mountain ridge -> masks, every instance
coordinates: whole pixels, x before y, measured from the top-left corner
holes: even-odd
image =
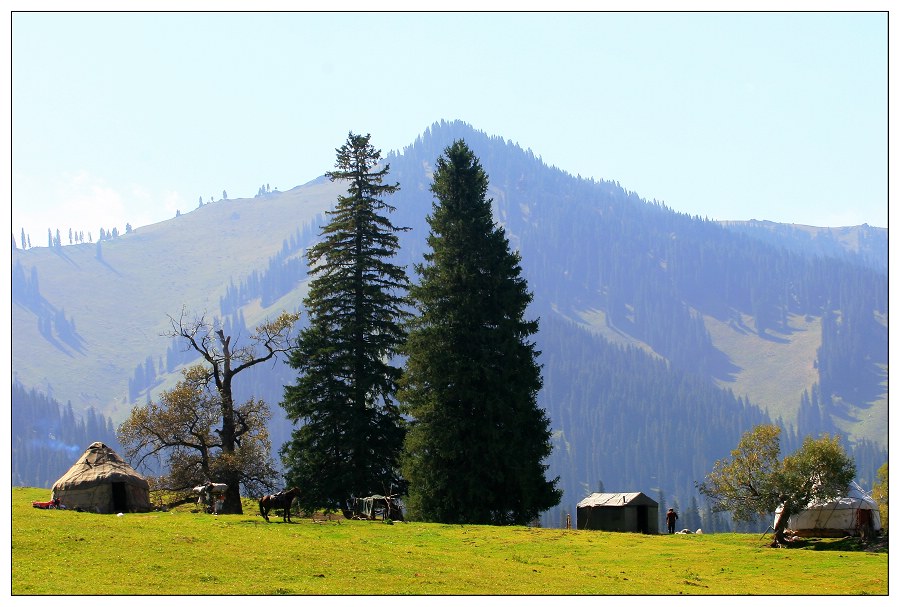
[[[865,258],[846,248],[825,256],[818,250],[777,246],[770,241],[773,225],[725,225],[678,213],[609,181],[584,180],[547,165],[531,151],[458,122],[437,122],[405,150],[388,154],[389,181],[402,187],[388,202],[396,207],[394,223],[413,228],[400,239],[408,272],[425,251],[425,217],[430,208],[429,168],[454,138],[465,138],[487,171],[496,219],[522,257],[524,275],[535,296],[532,310],[541,320],[545,370],[544,399],[558,442],[549,473],[565,472],[566,503],[601,480],[666,491],[686,498],[712,457],[724,457],[740,435],[740,423],[780,421],[788,433],[841,432],[851,444],[868,441],[887,447],[886,273],[879,269],[880,228],[872,228],[856,241],[870,243],[873,254]],[[306,282],[303,256],[342,188],[322,177],[288,190],[248,199],[222,200],[100,243],[13,251],[13,379],[84,411],[92,407],[120,422],[130,408],[173,384],[184,361],[163,334],[180,310],[223,316],[239,334],[280,310],[301,311]],[[862,309],[867,356],[850,379],[832,371],[828,397],[815,393],[821,383],[820,358],[833,369],[857,351],[840,342],[832,355],[821,349],[825,312],[834,309],[849,320],[851,307]],[[668,433],[649,413],[668,401],[682,403],[679,431],[686,434],[719,407],[732,412],[708,428],[722,436],[695,438],[704,453],[699,459],[671,437],[651,437],[646,428]],[[273,448],[277,450],[289,432],[279,407],[280,387],[292,381],[290,370],[281,365],[248,376],[243,391],[267,398],[273,413]],[[660,458],[698,460],[665,482],[652,464],[635,462],[624,476],[603,466],[603,443],[635,460],[641,450]],[[658,390],[696,391],[696,406],[681,397],[645,394],[631,373],[659,374]],[[555,350],[588,337],[581,347],[582,358]],[[610,375],[593,365],[598,355],[621,372]],[[867,299],[856,301],[853,290],[862,290]]]

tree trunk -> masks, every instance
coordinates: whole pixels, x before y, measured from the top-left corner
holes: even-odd
[[[785,531],[787,526],[788,520],[792,513],[787,502],[782,507],[782,509],[776,518],[774,525],[774,539],[772,545],[774,547],[783,546],[787,544],[785,536]]]
[[[219,388],[222,410],[222,426],[220,435],[223,453],[230,455],[235,452],[235,426],[233,396],[231,386],[231,382],[233,375],[230,365],[229,337],[223,339],[223,350],[225,355],[224,368]],[[240,496],[240,475],[238,471],[229,469],[223,481],[227,486],[222,514],[243,514]]]
[[[240,475],[238,471],[229,469],[222,480],[227,486],[222,514],[242,514],[242,506],[240,498]],[[233,454],[235,450],[235,434],[233,408],[229,398],[227,403],[223,397],[223,422],[221,431],[222,449],[223,454]]]
[[[240,477],[235,471],[229,471],[223,481],[227,486],[222,512],[224,514],[243,514],[240,496]]]

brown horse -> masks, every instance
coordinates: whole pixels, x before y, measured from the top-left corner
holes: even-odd
[[[284,522],[292,522],[290,512],[292,503],[295,497],[299,495],[300,491],[296,486],[292,488],[275,494],[262,496],[259,501],[259,506],[261,515],[269,523],[269,518],[268,514],[270,510],[279,509],[283,509],[283,518]]]

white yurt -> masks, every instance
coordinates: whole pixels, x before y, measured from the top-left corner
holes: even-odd
[[[867,525],[870,531],[877,532],[881,530],[881,520],[877,502],[856,483],[852,481],[843,495],[824,503],[812,503],[805,509],[789,518],[787,528],[796,535],[804,537],[842,537],[848,535],[861,535],[861,526]],[[781,508],[776,509],[776,520]]]

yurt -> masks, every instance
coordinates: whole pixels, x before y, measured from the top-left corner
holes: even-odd
[[[841,496],[825,503],[812,503],[805,509],[789,518],[787,528],[797,535],[803,537],[843,537],[849,535],[860,535],[865,530],[876,532],[882,529],[878,504],[856,483],[852,481],[847,491]],[[781,507],[776,512],[776,520]]]
[[[103,514],[133,512],[146,512],[152,510],[149,495],[149,484],[112,449],[101,442],[94,442],[63,476],[52,487],[52,497],[60,499],[61,505],[70,510],[76,509]]]

